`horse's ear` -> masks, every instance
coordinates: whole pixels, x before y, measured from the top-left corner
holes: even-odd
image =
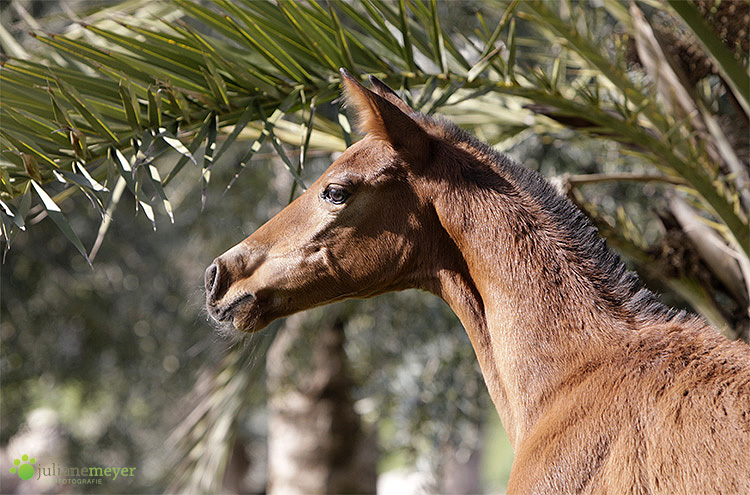
[[[376,93],[362,86],[346,69],[341,69],[342,82],[345,99],[348,105],[354,108],[360,129],[365,132],[387,141],[398,151],[410,155],[413,160],[420,161],[426,157],[429,150],[429,136],[409,115],[411,109],[389,88],[381,82],[373,83]],[[394,98],[402,104],[393,102]]]
[[[374,76],[370,75],[369,78],[370,84],[373,91],[380,96],[386,99],[395,105],[407,115],[413,113],[414,111],[408,104],[399,97],[397,93],[383,82]]]

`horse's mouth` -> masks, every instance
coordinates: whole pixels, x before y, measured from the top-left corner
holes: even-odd
[[[256,300],[255,295],[251,293],[247,293],[236,298],[232,301],[226,304],[221,305],[214,303],[208,303],[208,310],[211,317],[220,322],[224,322],[230,320],[237,320],[239,315],[243,312],[242,309]]]

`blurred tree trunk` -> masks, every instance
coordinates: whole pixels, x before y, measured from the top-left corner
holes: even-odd
[[[269,395],[269,494],[295,495],[299,494],[376,493],[376,445],[374,439],[365,433],[358,415],[354,409],[350,393],[353,383],[348,370],[345,352],[343,322],[337,314],[325,319],[319,328],[304,330],[307,315],[296,315],[288,319],[268,353],[267,364]]]
[[[440,493],[456,495],[469,495],[481,493],[481,465],[482,453],[481,444],[472,450],[464,449],[452,449],[444,454],[446,458],[442,467],[440,486]]]

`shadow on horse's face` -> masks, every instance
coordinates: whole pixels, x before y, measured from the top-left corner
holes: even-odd
[[[274,320],[302,310],[348,298],[362,298],[415,286],[415,279],[419,277],[419,256],[417,242],[427,214],[414,189],[414,178],[402,158],[387,141],[369,135],[346,150],[308,190],[246,239],[216,259],[206,271],[205,280],[208,311],[218,321],[232,321],[238,329],[249,332],[260,330]]]

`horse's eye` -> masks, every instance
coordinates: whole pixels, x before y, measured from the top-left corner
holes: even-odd
[[[333,204],[338,205],[342,204],[349,198],[350,194],[347,190],[340,186],[332,185],[328,185],[322,193],[321,197],[327,201]]]

